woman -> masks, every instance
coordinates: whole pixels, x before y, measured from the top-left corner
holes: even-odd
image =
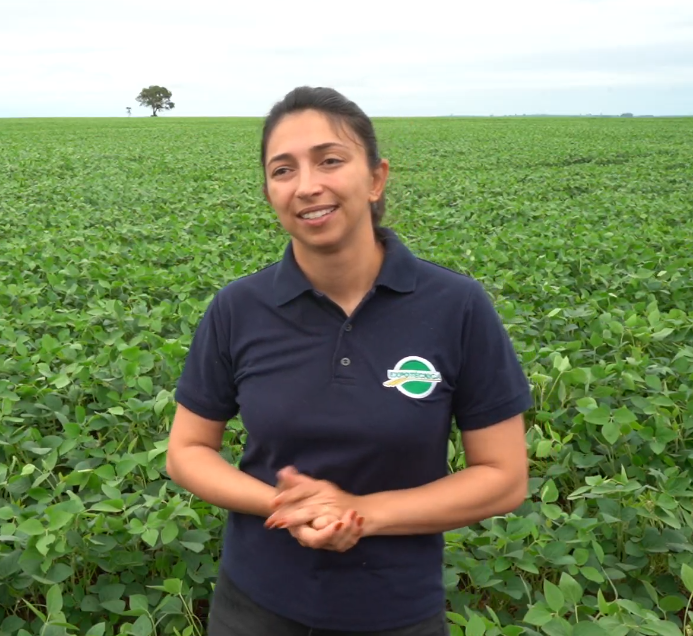
[[[447,635],[443,582],[443,532],[514,510],[525,499],[528,479],[523,414],[532,404],[529,388],[507,334],[481,285],[471,278],[414,257],[392,231],[381,227],[389,163],[379,155],[372,123],[357,106],[332,89],[300,87],[272,108],[263,130],[261,157],[265,178],[264,194],[290,238],[281,262],[230,283],[215,295],[195,334],[176,393],[177,409],[170,437],[166,468],[174,481],[202,499],[229,511],[220,570],[209,619],[209,636],[289,636],[349,633],[430,636]],[[249,438],[238,470],[218,455],[225,423],[240,413]],[[468,468],[448,476],[447,447],[452,419],[461,430]]]

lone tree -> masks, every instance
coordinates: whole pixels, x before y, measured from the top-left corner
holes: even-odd
[[[152,117],[156,117],[159,110],[170,110],[174,108],[174,103],[170,101],[172,94],[169,90],[164,87],[158,86],[152,86],[143,89],[135,99],[143,106],[152,108],[153,112]]]

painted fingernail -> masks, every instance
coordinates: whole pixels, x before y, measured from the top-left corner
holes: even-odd
[[[362,527],[364,522],[364,518],[363,517],[359,517],[357,521],[357,525],[360,527]]]
[[[336,525],[336,530],[341,530],[343,526],[343,524],[344,523],[340,522]]]
[[[275,526],[273,527],[281,529],[286,527],[286,525],[287,525],[285,521],[281,521],[273,525]]]
[[[351,511],[350,516],[350,520],[352,521],[356,518],[357,514],[357,512],[355,511]]]

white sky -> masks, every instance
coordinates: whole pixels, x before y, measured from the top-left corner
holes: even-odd
[[[693,115],[693,0],[485,0],[481,1],[433,0],[408,4],[408,0],[281,1],[273,0],[158,0],[0,0],[0,117],[87,116],[123,116],[128,105],[136,117],[151,114],[134,100],[141,89],[154,83],[172,90],[176,116],[261,116],[290,89],[302,84],[333,86],[359,103],[369,115],[495,115],[532,113]]]

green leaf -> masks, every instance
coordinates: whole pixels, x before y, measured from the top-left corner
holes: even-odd
[[[620,408],[613,412],[613,417],[615,421],[622,425],[627,425],[637,421],[636,416],[625,406]]]
[[[486,631],[486,625],[484,620],[477,614],[473,614],[467,624],[465,632],[465,636],[483,636]]]
[[[142,376],[138,378],[137,382],[140,388],[148,395],[153,395],[153,383],[151,377],[147,376]]]
[[[39,521],[35,518],[29,518],[20,524],[17,528],[17,532],[24,533],[28,535],[33,536],[39,535],[44,533],[45,529]]]
[[[196,553],[199,553],[203,551],[205,547],[203,544],[192,542],[180,541],[181,546]],[[459,580],[459,576],[458,578],[457,580]]]
[[[159,534],[158,530],[152,528],[148,528],[142,535],[142,540],[150,546],[153,547],[156,545],[158,538]]]
[[[580,585],[572,576],[565,572],[562,572],[559,583],[559,588],[563,593],[566,600],[570,603],[577,605],[581,603],[583,592],[582,588]]]
[[[603,628],[598,624],[589,620],[581,620],[580,622],[573,626],[573,636],[611,636],[610,633]]]
[[[598,606],[600,612],[606,616],[609,616],[613,611],[613,603],[607,602],[600,588],[597,592]]]
[[[589,566],[584,566],[580,568],[581,574],[587,579],[594,582],[599,583],[603,583],[605,579],[603,575],[596,568]]]
[[[64,581],[73,574],[73,569],[65,563],[55,563],[48,571],[44,578],[52,583],[60,583]]]
[[[106,622],[101,622],[92,626],[84,636],[104,636],[106,629]]]
[[[693,593],[693,568],[690,566],[684,563],[681,569],[681,578],[685,586],[690,593]]]
[[[64,388],[70,384],[70,380],[68,376],[64,373],[59,375],[50,383],[59,389]]]
[[[657,634],[663,636],[683,636],[681,631],[673,622],[657,620],[657,621],[649,620],[646,624],[646,626]]]
[[[679,596],[667,596],[659,599],[659,606],[663,611],[676,613],[680,611],[686,607],[687,601]]]
[[[609,421],[604,424],[601,430],[604,437],[608,443],[613,445],[618,440],[621,435],[620,431],[620,427],[618,423],[614,421]]]
[[[144,614],[137,619],[133,625],[132,630],[132,634],[135,636],[149,636],[153,631],[153,626],[151,620],[148,615]]]
[[[541,504],[541,510],[542,514],[549,519],[556,520],[562,517],[564,513],[560,507],[554,504]]]
[[[558,490],[553,480],[554,479],[549,479],[543,487],[541,493],[541,498],[543,502],[548,503],[552,503],[558,500],[559,494]]]
[[[126,587],[124,584],[118,583],[110,584],[100,587],[98,591],[99,598],[102,603],[109,601],[117,600],[121,599]]]
[[[658,376],[650,375],[646,375],[645,380],[647,386],[651,388],[657,392],[662,392],[662,384],[660,379]]]
[[[134,594],[129,597],[130,605],[130,610],[142,610],[148,613],[149,609],[149,604],[148,600],[146,596],[141,594]]]
[[[563,609],[565,602],[564,596],[560,588],[545,578],[544,583],[544,594],[546,598],[546,602],[551,610],[554,612],[559,612]]]
[[[161,540],[164,545],[171,543],[178,535],[178,526],[176,522],[170,519],[164,526],[161,532]]]
[[[553,618],[551,621],[541,626],[542,631],[549,636],[572,636],[574,630],[569,622],[562,618]]]
[[[591,423],[599,425],[606,425],[609,421],[610,412],[608,408],[604,406],[601,406],[597,408],[590,411],[585,414],[585,420]]]
[[[541,458],[548,457],[551,453],[551,449],[553,444],[553,440],[542,440],[538,442],[535,454],[536,458]]]
[[[74,515],[64,510],[53,508],[47,508],[45,513],[49,520],[48,527],[49,530],[56,530],[68,524],[74,517]]]
[[[125,601],[121,600],[110,600],[101,602],[101,606],[108,611],[117,614],[122,614],[125,610]]]
[[[59,585],[55,584],[50,587],[46,595],[46,608],[49,616],[54,616],[63,609],[63,600],[61,590]]]
[[[182,593],[182,581],[178,579],[166,579],[163,584],[165,591],[169,594],[178,595]]]
[[[541,602],[530,607],[522,620],[530,625],[541,626],[552,620],[553,616],[547,607]]]

